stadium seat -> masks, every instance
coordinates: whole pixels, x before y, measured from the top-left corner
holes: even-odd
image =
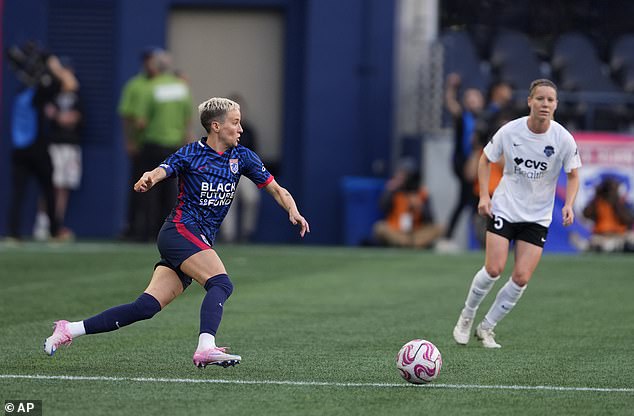
[[[578,32],[571,32],[562,35],[555,41],[551,61],[553,71],[558,74],[560,88],[567,91],[600,92],[621,92],[620,88],[610,79],[609,72],[603,62],[599,59],[597,51],[594,45],[585,35]]]
[[[491,48],[490,60],[492,71],[498,80],[509,83],[515,89],[527,89],[533,80],[547,76],[542,70],[542,66],[533,46],[530,40],[526,34],[514,31],[506,30],[497,34],[493,40]]]
[[[439,40],[444,52],[444,66],[443,71],[445,76],[450,73],[458,73],[461,77],[463,89],[473,87],[485,92],[488,87],[490,79],[489,72],[486,67],[481,61],[474,43],[467,31],[448,29],[441,34]]]
[[[612,72],[623,88],[626,92],[630,93],[634,92],[634,33],[629,33],[621,36],[617,39],[612,48],[610,59],[610,65]]]
[[[577,128],[605,130],[617,130],[622,128],[628,117],[627,97],[623,90],[611,79],[608,65],[601,61],[594,45],[584,34],[577,32],[570,32],[562,35],[554,41],[551,64],[553,71],[557,76],[558,85],[564,94],[560,94],[560,104],[558,113],[567,117],[569,122],[574,123]]]

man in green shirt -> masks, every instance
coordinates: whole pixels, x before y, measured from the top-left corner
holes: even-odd
[[[137,241],[142,240],[140,226],[146,222],[146,213],[141,211],[141,205],[140,195],[132,190],[133,185],[137,178],[144,172],[142,168],[139,153],[141,145],[142,130],[139,123],[141,98],[149,87],[149,82],[154,72],[152,68],[157,54],[162,53],[162,49],[154,47],[147,47],[141,54],[142,67],[140,72],[127,81],[123,88],[117,110],[121,118],[126,151],[129,157],[131,169],[128,202],[127,222],[122,235],[126,240]]]
[[[143,90],[137,105],[138,117],[136,126],[141,130],[140,142],[141,146],[139,155],[143,172],[152,170],[162,163],[166,157],[173,153],[187,141],[193,104],[189,87],[185,81],[170,72],[170,58],[164,51],[156,54],[150,67],[151,79]],[[142,204],[147,215],[147,222],[141,225],[141,236],[145,241],[154,240],[163,223],[165,217],[169,214],[175,203],[177,194],[176,184],[174,180],[172,186],[163,186],[159,191],[144,196]]]

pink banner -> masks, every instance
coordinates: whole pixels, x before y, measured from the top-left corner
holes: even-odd
[[[557,195],[553,219],[549,235],[549,243],[553,242],[552,250],[559,251],[570,251],[575,249],[571,241],[571,235],[575,234],[574,238],[587,238],[592,228],[593,223],[583,217],[582,212],[584,208],[594,196],[596,187],[604,178],[609,176],[618,180],[621,185],[619,190],[621,194],[625,196],[629,203],[634,204],[634,135],[600,132],[572,132],[577,144],[582,162],[582,166],[579,171],[580,179],[580,188],[575,204],[576,224],[572,227],[564,228],[557,220],[564,202],[566,178],[565,173],[561,174],[557,191]]]

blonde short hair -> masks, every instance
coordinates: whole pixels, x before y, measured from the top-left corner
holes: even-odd
[[[214,121],[218,121],[223,122],[227,113],[232,110],[240,110],[240,105],[236,102],[227,98],[213,97],[199,105],[198,108],[201,123],[207,133],[209,133],[211,128],[211,123]]]

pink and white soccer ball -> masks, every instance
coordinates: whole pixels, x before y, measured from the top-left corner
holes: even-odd
[[[405,344],[400,350],[396,358],[396,362],[397,368],[402,377],[407,381],[414,384],[422,384],[432,382],[438,375],[442,366],[442,359],[441,354],[437,347],[432,343],[426,340],[420,339],[415,339]]]

